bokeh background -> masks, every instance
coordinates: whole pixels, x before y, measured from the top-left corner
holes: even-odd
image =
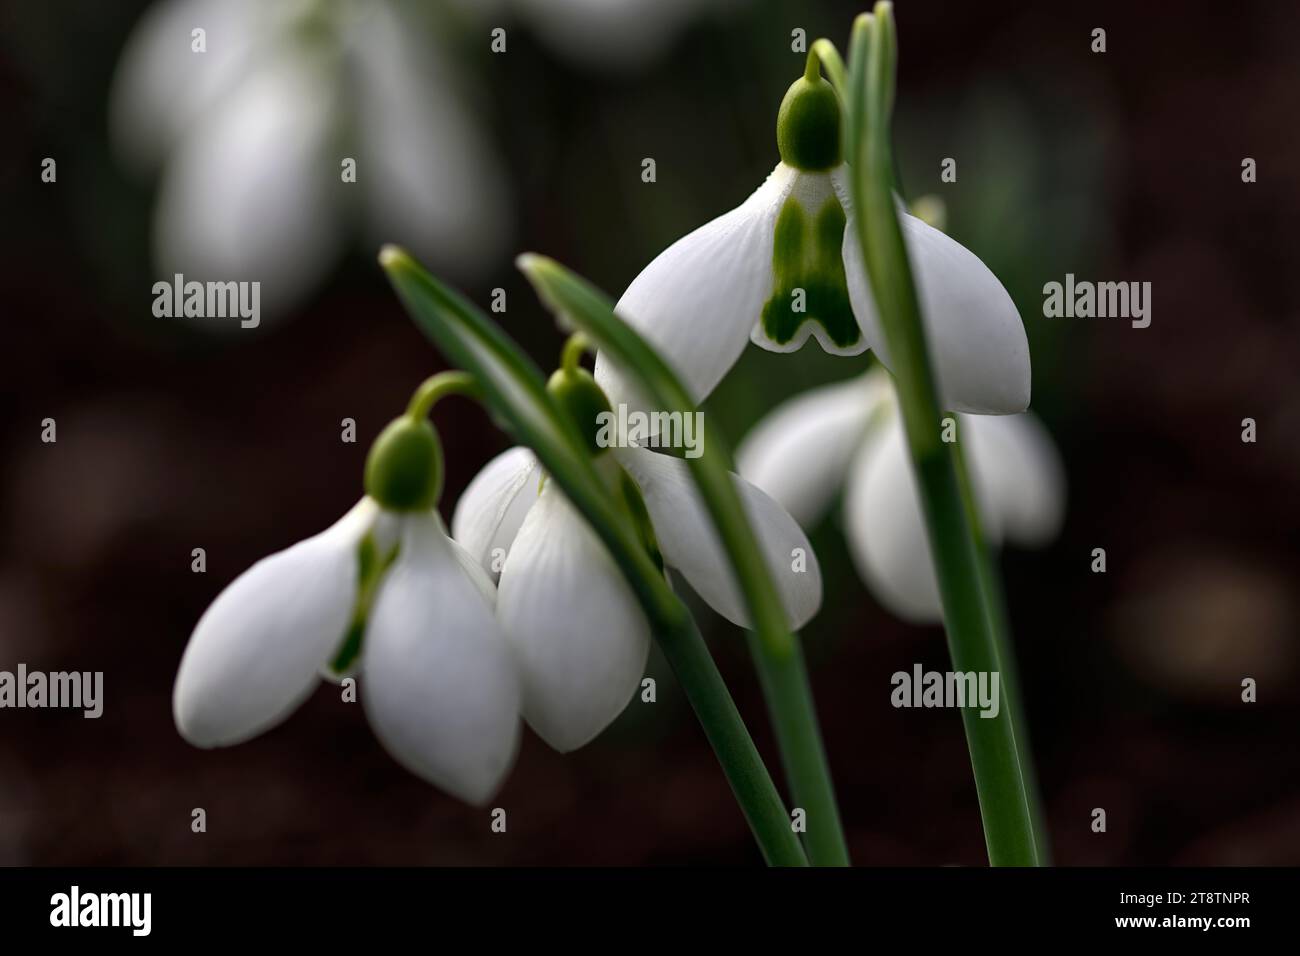
[[[152,283],[170,275],[158,239],[169,159],[142,171],[124,149],[111,109],[127,42],[148,3],[7,4],[3,16],[3,347],[0,353],[0,668],[104,670],[107,706],[99,721],[68,711],[0,711],[0,864],[754,864],[759,859],[712,755],[661,659],[651,658],[660,702],[636,703],[590,747],[561,757],[527,732],[518,765],[495,804],[509,809],[509,834],[492,835],[487,816],[425,786],[384,755],[359,709],[327,685],[284,725],[237,749],[200,753],[179,739],[169,713],[174,670],[194,622],[220,588],[254,560],[324,527],[356,498],[367,443],[443,361],[407,320],[374,261],[379,238],[403,238],[484,306],[496,286],[507,291],[506,329],[546,368],[563,340],[510,264],[516,250],[544,250],[616,294],[670,241],[740,202],[775,164],[774,112],[804,57],[789,50],[794,27],[846,43],[855,3],[673,2],[528,2],[393,4],[401,35],[437,75],[407,102],[437,101],[447,124],[409,149],[430,149],[429,176],[496,211],[423,232],[419,217],[353,216],[357,186],[338,183],[340,147],[321,153],[337,218],[308,225],[330,230],[316,269],[257,330],[219,331],[152,316]],[[1069,514],[1060,540],[1041,552],[1006,551],[1002,563],[1056,859],[1061,864],[1300,864],[1300,696],[1296,693],[1300,448],[1295,222],[1299,217],[1300,9],[1293,4],[946,4],[901,0],[897,148],[908,198],[936,192],[948,203],[950,233],[987,261],[1021,306],[1034,354],[1034,408],[1053,432],[1069,470]],[[984,841],[958,713],[891,709],[889,674],[916,664],[947,669],[942,631],[906,626],[882,611],[855,576],[834,515],[813,536],[826,577],[825,609],[803,635],[855,863],[982,865]],[[861,370],[809,347],[793,357],[749,351],[706,409],[733,443],[782,397]],[[1065,276],[1153,283],[1153,324],[1141,331],[1120,320],[1042,318],[1041,287]],[[479,467],[507,443],[476,406],[450,401],[437,410],[449,464],[444,513]],[[702,611],[701,623],[760,748],[779,766],[741,633]],[[294,252],[290,200],[271,189],[250,247],[268,271]],[[367,104],[326,83],[305,106],[364,124]],[[228,170],[253,170],[295,151],[291,124]],[[456,127],[475,138],[478,162],[447,174],[444,151]],[[217,96],[188,116],[201,129],[217,123]],[[958,159],[958,183],[939,182],[940,160]],[[1108,573],[1089,572],[1092,548],[1107,548]],[[1107,808],[1108,833],[1090,832],[1091,808]],[[154,106],[170,109],[191,92],[180,83]],[[507,53],[490,52],[490,29],[507,29]],[[1258,420],[1258,443],[1241,443],[1242,418]],[[39,441],[43,418],[57,419],[58,443]],[[1258,703],[1239,700],[1245,676],[1259,682]],[[340,421],[355,418],[359,442],[340,442]],[[1090,52],[1092,28],[1107,29],[1107,53]],[[57,183],[40,182],[42,158],[57,159]],[[192,548],[207,549],[207,573],[190,572]],[[1259,182],[1241,182],[1242,158],[1256,158]],[[193,807],[206,808],[208,832],[190,832]],[[657,160],[657,183],[641,182],[642,158]],[[263,4],[295,17],[313,4]]]

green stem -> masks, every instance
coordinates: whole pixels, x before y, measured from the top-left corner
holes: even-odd
[[[891,185],[894,181],[888,125],[894,92],[896,45],[891,4],[878,2],[874,15],[855,20],[850,58],[850,158],[857,233],[893,362],[904,426],[917,479],[942,602],[951,658],[956,671],[1002,673],[1011,651],[997,640],[985,592],[995,584],[992,575],[984,570],[988,552],[978,543],[963,494],[964,470],[953,446],[940,438],[942,416],[911,267],[897,217]],[[984,719],[976,708],[964,708],[962,714],[982,815],[989,858],[993,865],[1037,865],[1043,859],[1038,846],[1041,828],[1030,792],[1032,773],[1026,774],[1028,752],[1019,732],[1021,713],[1015,681],[1001,680],[998,716]]]
[[[702,454],[688,461],[692,477],[707,508],[734,571],[750,617],[751,647],[795,801],[807,814],[806,844],[813,865],[848,865],[849,859],[806,670],[797,637],[791,633],[779,594],[726,463],[730,456],[711,430],[704,431]],[[519,258],[520,267],[553,310],[587,334],[595,345],[608,352],[621,367],[633,370],[657,408],[689,415],[695,414],[694,404],[684,386],[662,358],[614,314],[611,301],[587,282],[546,257],[528,254]]]
[[[437,402],[448,395],[465,395],[478,398],[481,394],[477,382],[470,373],[456,370],[439,372],[425,380],[415,391],[408,405],[406,414],[410,417],[422,421],[427,418]]]
[[[812,82],[820,78],[821,74],[821,63],[815,42],[813,46],[807,54],[804,79],[808,81]]]
[[[813,703],[813,696],[800,643],[794,640],[787,652],[777,655],[768,652],[754,632],[749,632],[748,643],[777,737],[784,769],[791,786],[794,804],[807,812],[806,843],[810,860],[815,866],[849,866],[850,862],[823,742]]]
[[[1041,792],[1028,738],[1028,725],[1024,712],[1019,670],[1010,635],[1004,592],[998,567],[996,555],[984,536],[960,440],[953,448],[959,463],[958,475],[963,502],[976,544],[983,557],[977,567],[987,615],[1001,669],[1001,681],[1007,688],[1007,704],[1011,709],[1012,724],[1017,728],[1016,739],[1019,760],[1034,825],[1040,865],[1050,864],[1050,843],[1043,810]]]
[[[685,693],[721,765],[732,790],[769,865],[780,866],[808,866],[808,859],[792,827],[791,820],[698,629],[689,613],[683,613],[677,626],[656,628],[657,640]]]
[[[585,352],[591,347],[589,341],[583,333],[578,332],[571,335],[566,341],[561,354],[561,368],[568,372],[572,372],[577,369]]]

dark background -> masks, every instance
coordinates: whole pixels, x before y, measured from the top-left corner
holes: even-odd
[[[1034,404],[1060,444],[1070,478],[1069,516],[1059,541],[1041,553],[1007,551],[1002,564],[1057,863],[1300,864],[1300,759],[1296,659],[1300,451],[1295,223],[1299,214],[1300,10],[1295,4],[942,4],[901,1],[896,131],[908,198],[938,192],[949,204],[949,232],[992,266],[1019,303],[1034,348]],[[416,780],[385,755],[356,707],[329,685],[277,730],[229,751],[200,752],[182,742],[171,721],[170,689],[189,630],[221,587],[256,559],[326,526],[356,499],[367,443],[442,360],[407,320],[365,245],[357,241],[330,280],[291,317],[220,339],[151,316],[150,184],[127,177],[109,149],[105,90],[141,3],[9,4],[3,16],[3,357],[0,361],[0,669],[104,670],[106,707],[99,721],[66,711],[0,711],[0,864],[299,863],[616,864],[757,862],[759,858],[712,755],[660,658],[658,705],[635,703],[590,747],[561,757],[527,732],[518,764],[494,805],[509,808],[509,834],[492,835],[486,810],[467,808]],[[695,18],[650,64],[616,74],[563,60],[509,18],[510,54],[489,58],[485,25],[462,22],[443,39],[478,83],[486,105],[476,116],[507,165],[515,198],[515,247],[549,253],[616,294],[671,240],[742,201],[775,164],[774,117],[783,90],[803,66],[788,44],[794,26],[846,45],[855,4],[755,2]],[[944,636],[891,619],[857,581],[833,516],[814,536],[826,577],[825,608],[803,635],[853,857],[858,864],[984,864],[978,809],[958,713],[891,709],[889,674],[917,663],[944,670]],[[750,351],[706,408],[734,444],[762,413],[790,393],[861,370],[811,347],[793,357]],[[1153,283],[1153,322],[1042,318],[1041,286],[1065,276]],[[449,401],[436,412],[449,463],[444,515],[477,469],[507,443],[475,406]],[[496,285],[508,290],[507,330],[549,368],[563,340],[505,257],[467,291],[483,305]],[[779,766],[740,632],[702,613],[701,623],[763,753]],[[58,184],[40,183],[41,157],[58,158]],[[958,183],[939,182],[940,159],[958,158]],[[339,442],[341,418],[357,419],[359,443]],[[1089,572],[1092,548],[1107,548],[1108,573]],[[1107,808],[1109,832],[1091,833],[1091,808]],[[1259,703],[1240,702],[1244,676],[1259,681]],[[190,573],[191,548],[207,549],[207,574]],[[191,808],[207,809],[208,833],[190,832]],[[1090,53],[1090,31],[1106,27],[1108,52]],[[42,418],[58,420],[58,443],[40,442]],[[657,158],[658,183],[640,182],[644,156]],[[1245,416],[1258,420],[1258,443],[1239,440]],[[1258,160],[1258,183],[1240,181],[1245,156]]]

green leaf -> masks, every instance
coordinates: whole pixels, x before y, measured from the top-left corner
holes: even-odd
[[[937,425],[942,415],[912,268],[895,207],[890,122],[894,96],[897,46],[891,3],[879,2],[871,15],[862,15],[854,23],[849,60],[848,157],[859,241],[890,354],[908,446],[916,477],[942,603],[951,659],[956,672],[1000,672],[1003,702],[996,717],[987,720],[968,707],[962,713],[991,865],[1038,865],[1046,858],[1032,767],[1010,643],[998,624],[1001,599],[987,549],[979,539],[974,506],[969,506],[969,480],[956,445],[943,442]]]

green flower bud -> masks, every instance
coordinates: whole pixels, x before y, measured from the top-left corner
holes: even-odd
[[[552,374],[546,389],[577,425],[587,444],[589,450],[594,454],[598,454],[606,449],[597,440],[601,430],[601,415],[612,416],[612,410],[607,398],[591,374],[581,367],[561,368]]]
[[[819,75],[804,75],[791,84],[780,106],[777,122],[777,140],[780,157],[785,164],[804,171],[827,171],[841,163],[841,125],[839,100],[832,85]]]
[[[365,466],[364,484],[366,492],[384,508],[393,511],[423,511],[435,507],[440,497],[444,477],[443,454],[437,433],[428,421],[403,416],[394,420],[382,431],[370,449]]]

